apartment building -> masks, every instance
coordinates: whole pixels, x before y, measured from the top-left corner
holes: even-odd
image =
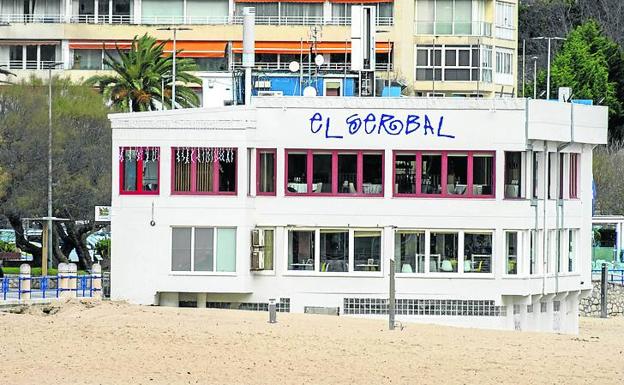
[[[314,85],[320,95],[358,95],[358,75],[351,71],[351,6],[363,4],[376,9],[376,94],[380,94],[387,78],[418,96],[475,96],[514,95],[516,91],[517,63],[517,0],[300,0],[245,2],[234,0],[178,0],[174,1],[142,0],[0,0],[0,63],[22,77],[32,74],[43,76],[42,70],[50,63],[62,62],[56,70],[77,80],[108,69],[103,63],[104,51],[114,52],[115,48],[128,49],[133,36],[148,33],[162,40],[172,39],[171,32],[157,30],[161,26],[183,25],[193,30],[178,32],[178,49],[183,49],[181,56],[192,58],[198,63],[200,77],[205,78],[204,94],[213,92],[230,93],[241,68],[242,38],[242,8],[251,6],[256,8],[256,67],[254,71],[254,94],[279,91],[285,95],[299,95],[303,86]],[[299,72],[291,73],[289,66],[292,61],[300,62]],[[315,65],[315,55],[323,55],[323,65]]]
[[[509,98],[482,99],[416,98],[265,97],[252,99],[252,105],[110,115],[113,132],[112,239],[112,297],[133,303],[263,310],[272,297],[283,311],[302,312],[320,311],[367,317],[384,317],[387,312],[390,268],[395,264],[397,319],[499,329],[577,332],[579,299],[591,291],[592,148],[607,141],[607,107]]]

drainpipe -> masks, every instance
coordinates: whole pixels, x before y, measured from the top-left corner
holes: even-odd
[[[531,172],[531,183],[527,180],[525,184],[527,186],[531,186],[531,188],[528,192],[530,195],[530,204],[534,209],[534,233],[533,246],[530,251],[529,274],[530,276],[531,265],[531,261],[535,261],[537,244],[538,224],[538,198],[533,196],[533,188],[534,190],[533,182],[536,178],[533,174],[533,161],[534,154],[533,145],[529,139],[529,101],[528,97],[525,101],[525,135],[527,155],[529,161]]]
[[[547,182],[548,180],[548,166],[549,160],[548,153],[547,142],[545,139],[543,142],[543,165],[544,169],[543,176],[544,174],[543,185],[543,231],[542,248],[543,266],[542,277],[543,275],[542,284],[542,295],[545,295],[545,286],[548,262],[547,261],[547,243],[546,210],[546,206],[548,199],[549,187]]]

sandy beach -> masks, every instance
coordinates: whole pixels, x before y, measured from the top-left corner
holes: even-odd
[[[582,318],[579,336],[531,333],[489,331],[407,323],[404,330],[388,331],[384,321],[313,315],[278,314],[278,324],[268,324],[266,312],[133,306],[116,302],[96,303],[73,301],[47,309],[49,314],[42,312],[41,307],[26,309],[23,314],[0,313],[0,384],[7,384],[297,384],[620,384],[624,383],[624,318],[602,319]]]

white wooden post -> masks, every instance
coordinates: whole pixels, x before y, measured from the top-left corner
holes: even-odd
[[[100,264],[97,263],[92,266],[92,273],[91,271],[92,277],[92,298],[102,299],[102,270]]]
[[[31,279],[30,281],[31,275],[31,270],[30,265],[26,264],[21,264],[20,267],[19,278],[20,282],[19,286],[20,294],[20,300],[31,300]]]

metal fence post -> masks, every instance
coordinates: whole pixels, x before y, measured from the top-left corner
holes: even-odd
[[[601,318],[607,318],[607,264],[603,262],[602,266],[601,283]]]
[[[268,308],[269,312],[269,323],[276,323],[276,300],[272,298],[270,299],[269,300]]]

